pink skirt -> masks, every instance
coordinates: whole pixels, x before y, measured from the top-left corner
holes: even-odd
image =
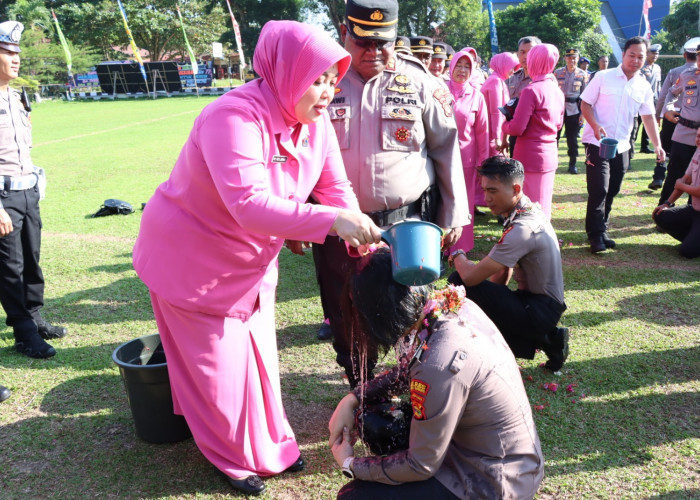
[[[219,317],[185,310],[172,305],[151,292],[152,303],[167,361],[175,412],[185,417],[198,447],[209,461],[228,476],[238,478],[252,474],[267,476],[280,473],[295,462],[301,454],[283,408],[279,377],[278,355],[274,319],[274,298],[276,279],[276,265],[272,262],[259,295],[259,304],[248,321],[227,317]]]

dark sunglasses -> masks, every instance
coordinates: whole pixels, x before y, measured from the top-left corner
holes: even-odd
[[[390,48],[394,45],[394,41],[383,41],[373,40],[359,39],[353,38],[353,41],[356,46],[365,50],[371,48],[375,48],[379,50],[386,50]]]

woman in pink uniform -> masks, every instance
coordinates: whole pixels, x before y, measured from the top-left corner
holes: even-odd
[[[207,106],[198,117],[168,180],[159,186],[146,207],[134,251],[134,268],[150,291],[153,308],[166,355],[176,413],[184,415],[200,450],[229,480],[233,487],[250,494],[260,494],[266,486],[259,477],[300,470],[305,466],[282,405],[274,315],[279,253],[285,238],[322,243],[328,233],[335,232],[353,246],[380,241],[380,230],[361,212],[345,173],[336,137],[325,108],[333,98],[335,86],[351,64],[349,54],[318,28],[290,21],[270,21],[263,27],[254,56],[254,67],[262,77],[232,91]],[[306,204],[310,195],[320,204]]]
[[[513,118],[503,124],[503,132],[518,137],[512,157],[523,163],[525,174],[523,192],[534,202],[538,202],[546,216],[551,219],[551,205],[554,181],[558,160],[558,152],[556,136],[563,123],[564,111],[564,97],[562,91],[556,92],[558,85],[552,73],[559,58],[559,53],[556,47],[550,44],[541,44],[532,48],[527,56],[527,68],[532,81],[521,93]]]
[[[474,202],[476,191],[482,192],[477,180],[477,168],[488,156],[488,146],[489,142],[487,109],[483,95],[472,85],[470,78],[475,65],[474,55],[467,49],[463,49],[455,54],[450,64],[450,79],[447,83],[455,100],[454,111],[458,132],[458,138],[468,197],[470,214],[473,221],[475,204]],[[473,223],[464,227],[461,237],[451,249],[463,249],[466,253],[474,247],[474,234]]]
[[[489,157],[498,155],[503,148],[504,144],[507,145],[502,129],[505,117],[497,108],[506,104],[510,98],[508,88],[505,82],[519,66],[519,62],[515,54],[508,52],[503,52],[493,56],[490,62],[490,68],[494,71],[486,80],[480,90],[484,96],[488,111],[489,127]]]

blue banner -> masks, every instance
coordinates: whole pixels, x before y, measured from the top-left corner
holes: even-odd
[[[490,32],[490,39],[492,56],[499,53],[497,32],[494,14],[493,11],[492,0],[487,0],[487,5],[489,18]]]

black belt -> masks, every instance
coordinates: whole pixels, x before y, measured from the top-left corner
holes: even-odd
[[[387,226],[422,213],[422,204],[425,193],[419,199],[411,203],[404,205],[395,209],[391,209],[382,211],[377,211],[366,213],[373,221],[378,226]]]
[[[579,97],[566,97],[565,100],[565,102],[572,103],[576,103],[579,101]]]
[[[679,116],[678,123],[685,126],[689,128],[696,129],[700,128],[700,122],[696,121],[689,120]]]

